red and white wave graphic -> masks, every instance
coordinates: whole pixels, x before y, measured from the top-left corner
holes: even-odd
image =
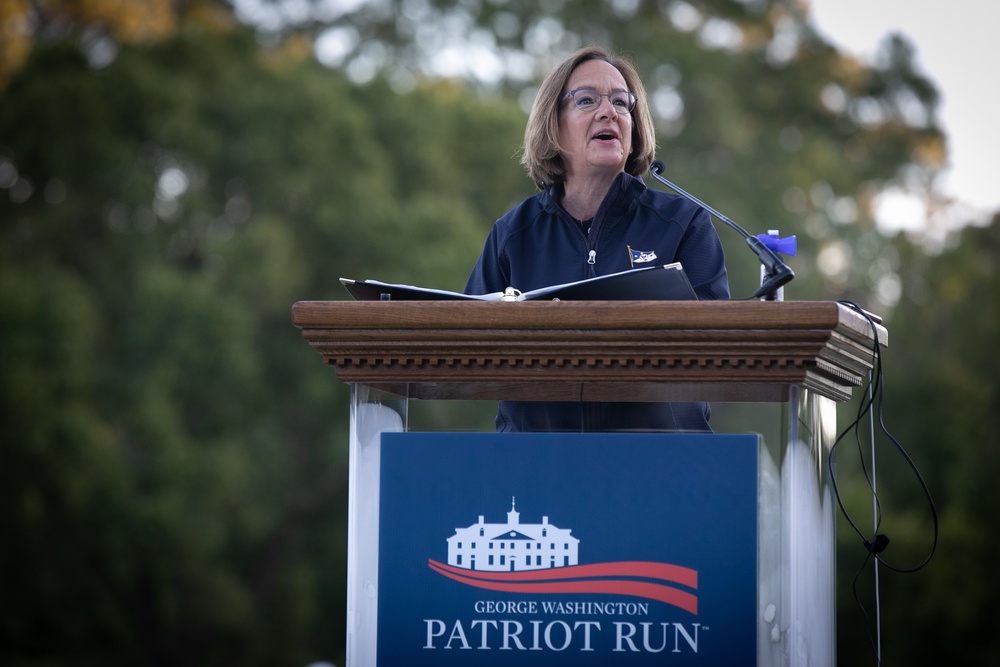
[[[452,566],[429,559],[429,567],[442,575],[466,585],[490,590],[521,593],[577,594],[600,593],[624,595],[660,601],[697,615],[698,598],[695,593],[678,589],[677,585],[696,590],[698,586],[698,570],[669,564],[639,561],[613,562],[511,572],[478,571]]]

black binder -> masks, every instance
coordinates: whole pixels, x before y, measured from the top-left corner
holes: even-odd
[[[695,292],[680,263],[664,265],[654,265],[579,281],[540,288],[522,293],[514,288],[490,294],[470,295],[457,292],[367,280],[339,279],[356,300],[468,300],[491,301],[566,300],[698,300]]]

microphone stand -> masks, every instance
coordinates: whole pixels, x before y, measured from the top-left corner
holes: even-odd
[[[654,178],[686,199],[703,208],[743,236],[751,250],[756,254],[764,269],[761,284],[753,296],[766,301],[774,301],[779,288],[794,279],[794,272],[783,260],[757,237],[751,235],[743,228],[732,220],[665,179],[660,173],[666,168],[662,160],[654,160],[649,171]]]

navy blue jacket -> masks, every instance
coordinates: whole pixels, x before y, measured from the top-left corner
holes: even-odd
[[[729,289],[723,249],[707,211],[680,197],[648,188],[640,178],[623,173],[617,177],[594,217],[588,234],[558,203],[559,189],[548,188],[518,205],[495,223],[464,290],[468,295],[501,292],[509,286],[524,291],[619,272],[649,264],[633,262],[634,255],[656,264],[681,263],[698,296],[702,300],[729,299]],[[501,401],[496,420],[498,431],[709,430],[707,403],[610,403]]]

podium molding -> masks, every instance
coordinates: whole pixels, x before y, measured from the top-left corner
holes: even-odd
[[[539,400],[654,401],[689,400],[786,402],[790,385],[800,386],[839,402],[848,400],[872,367],[875,333],[864,316],[836,302],[656,302],[652,301],[574,302],[466,302],[462,301],[388,302],[302,301],[293,306],[293,321],[342,382],[361,384],[403,397],[430,400]],[[888,345],[888,332],[877,324],[878,343]]]

